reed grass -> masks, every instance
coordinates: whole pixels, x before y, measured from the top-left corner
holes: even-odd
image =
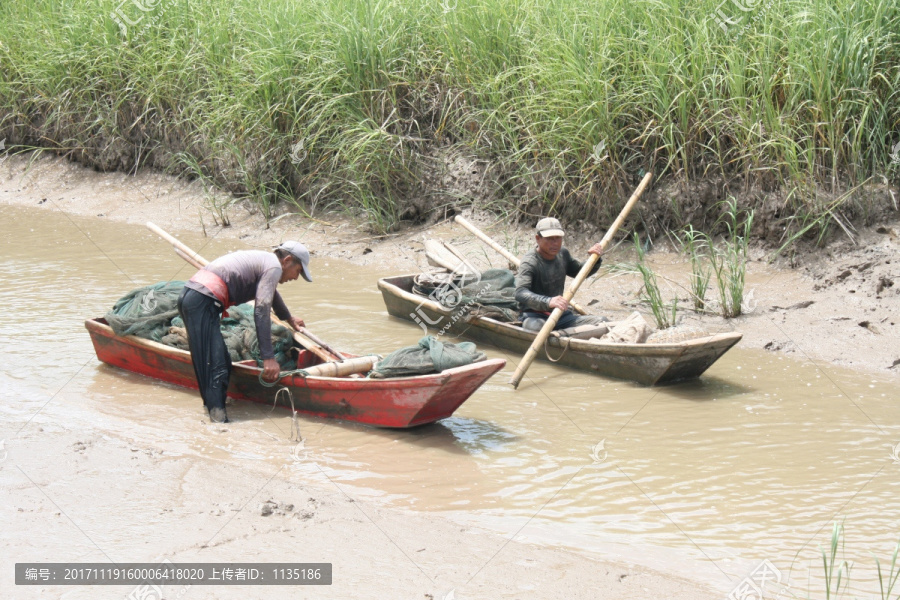
[[[637,233],[632,236],[637,258],[635,268],[642,278],[643,286],[640,297],[648,303],[659,330],[675,326],[677,313],[677,296],[669,306],[663,300],[656,276],[652,269],[646,264],[645,259],[646,252]]]
[[[891,595],[900,575],[900,566],[897,562],[898,556],[900,552],[900,543],[898,543],[894,550],[887,574],[883,573],[881,563],[879,559],[875,556],[879,585],[879,593],[881,600],[891,600]],[[893,599],[896,600],[900,594]]]
[[[849,581],[851,565],[845,560],[838,561],[838,550],[843,548],[843,525],[839,523],[834,523],[829,548],[821,550],[825,580],[825,596],[826,600],[839,597],[841,593],[841,586],[842,580],[846,589],[849,585]]]
[[[725,235],[721,244],[716,246],[710,236],[705,234],[709,260],[715,280],[719,298],[719,309],[724,318],[733,318],[741,315],[743,310],[747,258],[750,234],[754,217],[754,211],[742,211],[738,209],[737,200],[733,197],[719,204],[726,209],[718,221],[725,226]]]
[[[850,580],[853,564],[847,560],[839,557],[844,555],[845,546],[843,522],[834,522],[828,546],[824,548],[820,546],[821,561],[824,578],[820,581],[824,588],[824,599],[829,600],[836,598],[849,597],[858,598],[854,592],[851,597],[851,584]],[[882,570],[881,561],[875,556],[878,596],[882,600],[898,600],[899,596],[894,590],[900,575],[900,566],[897,561],[900,550],[900,541],[895,545],[888,572]],[[810,588],[806,597],[822,597],[821,592],[813,596]],[[793,597],[800,597],[789,590],[783,590]]]
[[[130,0],[36,0],[0,3],[0,135],[9,144],[49,148],[104,170],[152,167],[191,177],[204,177],[222,189],[254,199],[267,217],[291,202],[310,212],[336,207],[365,215],[376,229],[388,230],[402,218],[422,218],[411,208],[425,191],[423,180],[441,149],[455,147],[491,163],[496,195],[513,210],[595,220],[613,216],[640,169],[653,169],[660,178],[686,182],[713,177],[750,189],[784,189],[787,214],[818,218],[831,199],[870,177],[886,174],[900,116],[900,4],[893,0],[787,0],[766,4],[741,17],[741,26],[723,31],[713,18],[719,0],[447,0],[422,4],[393,0],[157,0],[145,14]],[[115,10],[137,23],[122,29],[111,16]],[[303,141],[303,160],[291,159],[291,148]]]
[[[709,286],[711,274],[710,267],[704,258],[709,251],[709,238],[701,232],[694,229],[690,224],[682,233],[683,246],[684,250],[688,255],[691,263],[690,292],[695,310],[701,311],[706,308],[705,297]]]

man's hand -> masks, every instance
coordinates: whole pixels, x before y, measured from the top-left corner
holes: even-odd
[[[267,359],[263,361],[263,379],[270,382],[276,381],[280,372],[280,366],[278,362],[274,359]]]
[[[301,327],[303,327],[306,325],[302,319],[295,317],[291,317],[289,324],[295,331],[299,331]]]
[[[590,254],[594,254],[599,256],[603,254],[604,249],[602,247],[601,243],[597,242],[599,243],[594,244],[588,251]]]
[[[549,303],[550,308],[553,309],[558,308],[563,311],[567,310],[569,307],[569,302],[562,296],[556,296],[551,299]]]

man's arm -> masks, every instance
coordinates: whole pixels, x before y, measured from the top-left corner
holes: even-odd
[[[585,263],[573,258],[567,249],[563,248],[560,252],[565,252],[566,260],[566,274],[570,277],[576,277],[580,271],[584,264]],[[589,253],[598,254],[598,259],[594,266],[588,274],[588,276],[594,275],[600,268],[603,259],[599,257],[601,251],[598,244],[596,244],[589,249]]]
[[[282,320],[290,327],[296,331],[305,326],[303,319],[291,316],[290,312],[283,300],[278,291],[276,290],[273,297],[273,309],[277,316]]]
[[[282,320],[288,322],[292,321],[292,316],[289,310],[279,292],[276,290],[273,295],[272,307],[277,317]]]
[[[290,314],[285,304],[275,289],[282,274],[280,269],[273,268],[266,270],[257,285],[254,312],[254,317],[260,352],[260,357],[263,361],[274,359],[274,353],[271,335],[271,312],[274,306],[278,310],[286,311],[289,320]]]
[[[534,278],[534,268],[527,256],[520,265],[515,280],[515,298],[522,310],[526,309],[541,312],[549,312],[551,309],[549,305],[551,298],[547,296],[535,293],[531,291]]]

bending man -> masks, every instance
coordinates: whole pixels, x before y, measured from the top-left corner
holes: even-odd
[[[193,366],[203,401],[212,422],[228,422],[225,405],[232,365],[221,331],[219,322],[224,310],[231,306],[255,300],[254,317],[260,352],[263,363],[263,377],[269,381],[275,380],[281,369],[274,356],[271,334],[271,311],[296,330],[304,325],[303,320],[292,316],[276,288],[277,284],[296,280],[301,274],[306,281],[312,282],[309,272],[309,253],[305,246],[297,242],[286,241],[272,252],[256,250],[234,252],[212,261],[189,280],[178,299],[178,310],[185,324]]]
[[[604,317],[576,315],[570,308],[568,301],[563,297],[566,276],[576,276],[584,264],[573,258],[567,249],[562,246],[564,232],[559,221],[554,218],[543,218],[537,223],[535,239],[537,247],[523,256],[515,280],[515,298],[518,303],[523,328],[530,331],[540,331],[553,309],[558,308],[564,311],[557,324],[555,330],[588,324],[597,324],[606,320]],[[589,252],[598,256],[602,254],[602,247],[597,243],[590,248]],[[599,258],[589,275],[594,275],[603,260]]]

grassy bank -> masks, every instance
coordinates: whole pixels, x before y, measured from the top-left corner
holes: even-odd
[[[729,189],[780,190],[787,214],[818,216],[855,185],[890,172],[892,146],[900,140],[900,6],[896,0],[801,0],[728,2],[660,0],[447,0],[426,3],[389,0],[120,0],[37,0],[0,3],[0,137],[12,143],[57,149],[103,170],[150,166],[198,178],[254,199],[269,216],[278,202],[289,202],[309,213],[336,205],[365,213],[378,228],[389,228],[401,218],[420,218],[431,209],[460,200],[433,182],[449,154],[477,157],[497,207],[591,219],[609,215],[643,169],[684,184],[711,178]]]

